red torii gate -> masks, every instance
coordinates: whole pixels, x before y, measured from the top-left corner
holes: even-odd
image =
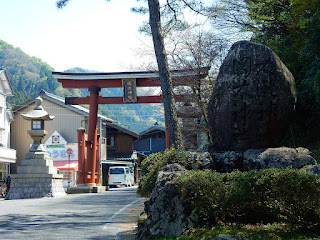
[[[163,99],[161,95],[157,96],[137,96],[136,91],[136,87],[161,87],[159,72],[153,71],[142,71],[140,72],[122,72],[100,73],[78,73],[52,72],[52,75],[62,84],[63,88],[79,89],[81,88],[88,89],[90,96],[86,97],[67,97],[65,103],[68,105],[89,104],[88,142],[90,144],[85,144],[82,146],[87,146],[87,163],[81,163],[79,160],[79,172],[83,174],[84,183],[90,186],[95,186],[99,181],[96,176],[97,166],[99,166],[97,155],[97,145],[98,141],[97,134],[97,124],[98,104],[112,104],[147,103],[162,103]],[[203,78],[208,75],[209,67],[205,67],[195,70],[177,70],[171,71],[172,82],[174,86],[183,86],[188,85],[188,80],[196,78]],[[123,88],[123,97],[102,97],[98,95],[102,88]],[[175,98],[176,102],[184,102],[184,95],[176,95]],[[166,138],[168,142],[168,135],[166,130]]]

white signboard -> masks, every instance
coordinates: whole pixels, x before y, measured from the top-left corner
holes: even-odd
[[[53,133],[48,139],[45,143],[46,152],[50,154],[50,159],[56,161],[62,161],[69,160],[69,155],[67,152],[68,148],[72,153],[70,155],[70,160],[78,160],[78,144],[76,143],[68,143],[65,139],[58,131],[54,131]]]
[[[45,145],[46,151],[50,155],[50,159],[54,160],[55,161],[62,161],[69,160],[69,157],[67,153],[67,149],[72,149],[72,154],[70,154],[70,160],[78,160],[78,144],[76,143],[69,143],[65,144],[53,144]]]

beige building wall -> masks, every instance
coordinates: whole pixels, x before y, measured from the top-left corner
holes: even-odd
[[[56,130],[70,143],[77,143],[77,129],[81,127],[81,126],[85,127],[85,121],[87,117],[78,113],[67,108],[54,103],[43,98],[43,102],[42,105],[47,112],[51,115],[56,117],[51,121],[45,121],[45,130],[47,131],[47,135],[42,141],[43,144],[50,136]],[[26,132],[31,129],[31,122],[23,119],[21,115],[27,113],[34,108],[37,104],[33,103],[21,109],[14,113],[15,117],[15,121],[12,122],[11,127],[11,148],[16,149],[17,151],[17,164],[15,165],[20,165],[21,160],[25,158],[25,154],[29,151],[30,145],[32,142],[30,135]],[[16,173],[16,166],[12,166],[12,173]]]

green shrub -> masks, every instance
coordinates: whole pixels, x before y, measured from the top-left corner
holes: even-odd
[[[146,197],[150,195],[155,185],[157,173],[159,169],[163,167],[168,164],[177,163],[190,169],[191,161],[190,155],[185,152],[181,150],[171,149],[160,153],[156,153],[152,154],[141,163],[141,176],[138,187],[137,192],[139,194]]]
[[[294,227],[284,224],[273,223],[275,224],[260,225],[262,224],[252,225],[235,225],[221,226],[217,226],[211,229],[203,228],[192,229],[188,230],[181,236],[173,239],[183,240],[190,239],[194,240],[213,239],[247,239],[282,240],[312,240],[319,239],[319,234],[296,229]]]
[[[219,221],[241,223],[262,223],[283,222],[303,228],[314,228],[320,225],[320,179],[317,175],[300,170],[288,169],[266,169],[264,170],[244,172],[236,171],[229,173],[218,173],[210,170],[200,171],[190,171],[175,180],[175,184],[186,199],[197,212],[202,220],[213,225]]]
[[[320,226],[320,181],[319,176],[308,172],[290,169],[287,169],[283,171],[279,170],[275,172],[270,179],[270,189],[272,189],[271,199],[273,204],[273,208],[277,208],[279,212],[278,218],[288,223],[295,224],[306,227]]]
[[[223,218],[222,217],[223,209],[221,203],[225,200],[228,189],[226,178],[227,174],[222,174],[208,170],[203,170],[189,171],[174,181],[178,187],[182,194],[188,201],[194,209],[196,209],[201,218],[200,224],[204,224],[208,222],[212,224]]]

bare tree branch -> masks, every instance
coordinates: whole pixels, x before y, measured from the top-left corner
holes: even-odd
[[[62,8],[66,6],[69,1],[70,0],[59,0],[59,2],[58,0],[56,4],[57,8],[63,9]]]

